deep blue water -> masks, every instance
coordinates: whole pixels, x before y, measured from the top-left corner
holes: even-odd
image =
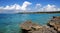
[[[37,23],[43,25],[45,25],[48,21],[52,19],[53,16],[60,16],[60,13],[55,13],[57,14],[0,14],[0,33],[21,33],[20,26],[20,24],[24,22],[25,21],[31,20],[32,22]]]

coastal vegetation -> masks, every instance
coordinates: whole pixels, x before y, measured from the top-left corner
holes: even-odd
[[[56,13],[60,13],[60,11],[56,11],[52,12],[20,12],[17,14],[35,14],[46,13],[51,13],[49,14]]]

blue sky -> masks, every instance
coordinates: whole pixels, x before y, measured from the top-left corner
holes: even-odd
[[[16,3],[17,4],[22,5],[23,2],[26,1],[33,3],[33,5],[37,3],[39,3],[43,5],[49,4],[53,4],[60,7],[60,3],[59,5],[60,1],[60,0],[0,0],[0,6],[2,6],[11,5]]]
[[[22,11],[25,6],[25,8],[24,11],[26,11],[27,8],[28,10],[35,11],[36,10],[36,11],[56,11],[57,10],[57,11],[60,11],[60,4],[59,3],[60,3],[60,0],[0,0],[0,14],[2,11],[1,10],[8,10],[7,8],[9,8],[9,10],[13,10],[13,9],[10,9],[11,8],[15,5],[16,8],[18,8],[18,5],[20,8],[19,9],[22,8]],[[53,8],[54,10],[50,9]],[[28,4],[26,5],[26,3]],[[24,6],[23,5],[24,4]],[[13,5],[11,6],[11,5]],[[47,9],[49,9],[47,10]],[[26,6],[25,5],[26,5]],[[7,6],[8,6],[8,7]],[[5,12],[5,11],[4,12]]]

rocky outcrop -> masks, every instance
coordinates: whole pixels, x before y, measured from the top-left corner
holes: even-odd
[[[30,30],[33,28],[38,29],[38,28],[42,28],[43,27],[39,25],[31,22],[32,21],[26,21],[25,23],[21,24],[21,28],[23,29]]]
[[[53,17],[47,24],[46,26],[38,25],[40,24],[32,23],[31,21],[27,21],[23,23],[20,25],[22,32],[23,33],[60,33],[60,17]]]
[[[20,28],[21,26],[22,33],[57,33],[57,31],[56,31],[52,28],[51,28],[48,26],[42,26],[35,23],[32,23],[31,21],[27,21],[25,22],[22,24],[21,24]]]
[[[47,25],[53,28],[59,33],[60,33],[60,17],[53,17],[52,20],[49,21]]]

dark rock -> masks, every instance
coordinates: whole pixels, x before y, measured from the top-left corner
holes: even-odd
[[[58,32],[60,33],[60,17],[52,17],[54,18],[50,21],[49,21],[47,25],[53,28]]]

